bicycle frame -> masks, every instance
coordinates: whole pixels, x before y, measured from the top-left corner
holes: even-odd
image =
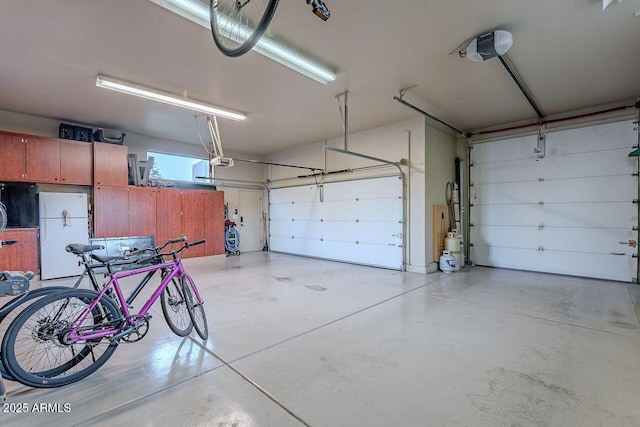
[[[146,316],[152,306],[166,288],[176,276],[181,276],[186,274],[180,258],[176,258],[170,261],[138,269],[113,273],[108,281],[104,286],[95,300],[90,303],[88,307],[84,309],[80,315],[73,323],[73,328],[66,338],[67,343],[76,343],[81,341],[104,338],[113,335],[114,339],[118,339],[125,335],[128,329],[118,328],[103,329],[97,332],[81,332],[82,326],[98,303],[105,295],[112,286],[117,297],[124,319],[128,322],[127,326],[134,329],[140,321],[140,318]],[[169,272],[162,280],[160,284],[147,301],[137,313],[132,316],[118,280],[132,276],[152,272],[163,269]],[[203,303],[200,295],[192,280],[187,276],[189,279],[189,284],[199,305]]]

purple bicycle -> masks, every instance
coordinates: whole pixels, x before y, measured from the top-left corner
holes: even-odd
[[[151,255],[137,259],[140,264],[153,263],[149,266],[112,273],[100,291],[85,289],[70,289],[54,293],[36,301],[17,316],[8,328],[2,343],[2,355],[6,370],[17,380],[26,385],[41,388],[59,387],[81,380],[94,372],[111,357],[121,342],[129,343],[141,340],[148,332],[151,308],[155,301],[162,297],[162,308],[171,328],[177,335],[186,336],[193,327],[203,340],[208,339],[208,328],[202,299],[193,280],[185,270],[179,255],[184,249],[204,243],[204,239],[190,244],[184,237],[167,243],[181,243],[180,248],[161,253],[154,249],[150,249]],[[131,313],[130,306],[131,299],[125,299],[119,280],[131,276],[151,273],[161,271],[162,281],[137,313]],[[185,310],[189,320],[179,322],[170,320],[181,319]],[[131,255],[145,254],[143,250]]]

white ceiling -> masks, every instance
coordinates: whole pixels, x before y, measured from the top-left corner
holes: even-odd
[[[0,9],[0,109],[194,143],[199,143],[192,113],[94,87],[98,73],[249,113],[244,123],[219,120],[224,149],[264,154],[340,136],[343,128],[335,95],[349,89],[349,129],[353,132],[414,117],[418,114],[393,100],[401,88],[418,85],[404,96],[406,100],[464,131],[532,118],[536,115],[497,59],[477,64],[451,53],[465,40],[490,29],[507,28],[514,34],[514,45],[507,55],[546,116],[640,97],[640,0],[626,0],[603,11],[601,0],[547,0],[525,1],[503,0],[325,0],[333,15],[326,23],[315,17],[303,0],[281,0],[268,34],[338,69],[339,79],[325,87],[253,52],[238,58],[228,58],[216,50],[209,31],[146,0],[3,0]]]

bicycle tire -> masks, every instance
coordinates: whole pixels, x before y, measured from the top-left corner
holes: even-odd
[[[205,341],[208,337],[208,327],[203,305],[194,300],[192,290],[191,292],[191,287],[195,288],[195,284],[192,279],[188,274],[184,274],[180,278],[184,295],[187,302],[187,306],[194,328],[199,336]]]
[[[2,352],[8,372],[18,381],[27,386],[39,388],[50,388],[63,386],[81,380],[97,370],[111,357],[117,348],[117,342],[113,342],[106,338],[72,344],[65,344],[60,340],[67,324],[74,321],[84,308],[100,294],[96,291],[88,290],[72,289],[44,297],[32,304],[16,317],[9,327],[2,342]],[[104,295],[85,322],[87,328],[97,330],[104,326],[112,327],[123,320],[119,307],[109,298]],[[46,366],[51,360],[55,366]]]
[[[161,302],[162,311],[166,321],[171,330],[177,335],[183,337],[189,334],[193,328],[193,324],[181,286],[174,278],[170,284],[163,291],[160,298]]]
[[[12,299],[0,307],[0,323],[4,323],[4,325],[9,325],[23,309],[35,302],[34,299],[41,298],[58,291],[68,290],[70,288],[63,286],[55,286],[53,287],[41,288],[30,291],[26,295]],[[0,374],[4,379],[14,380],[13,376],[6,369],[4,365],[4,360],[0,349]],[[0,334],[4,334],[8,328],[0,327]]]
[[[269,25],[275,13],[279,0],[244,0],[244,3],[232,0],[210,0],[209,4],[211,32],[216,45],[223,54],[230,57],[238,57],[250,51],[260,39]]]

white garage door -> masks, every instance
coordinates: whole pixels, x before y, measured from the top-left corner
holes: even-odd
[[[471,207],[470,258],[476,265],[482,265],[617,280],[630,282],[636,279],[636,250],[638,215],[638,208],[634,201],[638,199],[637,159],[627,157],[638,142],[637,125],[628,121],[549,133],[546,137],[546,149],[544,158],[538,158],[534,152],[537,142],[536,136],[518,138],[475,145],[471,151]]]
[[[323,184],[323,202],[320,196],[321,189],[314,185],[275,189],[270,191],[270,248],[274,251],[395,269],[403,269],[403,185],[401,177],[393,176]]]

